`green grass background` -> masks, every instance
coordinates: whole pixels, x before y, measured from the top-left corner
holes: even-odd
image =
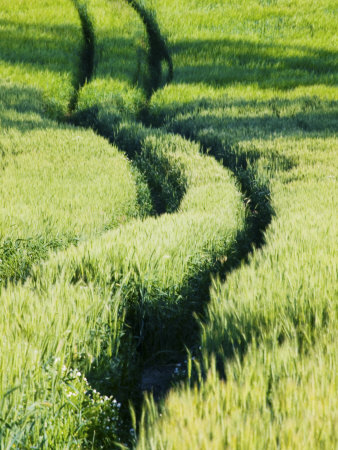
[[[132,124],[146,103],[139,75],[145,64],[145,36],[137,15],[121,1],[89,0],[88,8],[96,30],[96,66],[93,79],[79,92],[78,113],[94,107],[101,132],[126,152],[143,175],[135,175],[129,162],[103,139],[88,131],[51,122],[65,115],[76,84],[81,38],[80,23],[71,2],[29,4],[19,0],[13,8],[2,2],[0,20],[1,127],[2,251],[6,256],[28,251],[30,264],[40,259],[34,257],[35,245],[19,247],[18,238],[31,242],[32,235],[59,249],[79,240],[85,241],[57,254],[41,266],[36,266],[25,285],[10,284],[1,291],[4,330],[1,351],[1,445],[5,448],[34,446],[59,448],[96,447],[110,448],[118,441],[131,445],[136,432],[135,446],[146,449],[215,448],[334,448],[337,444],[337,299],[337,271],[335,250],[337,239],[337,36],[335,31],[338,12],[335,1],[243,0],[221,1],[146,1],[146,7],[154,8],[161,29],[167,37],[176,72],[173,83],[160,89],[149,102],[148,122],[161,129],[156,131]],[[192,333],[194,360],[187,358],[188,379],[157,407],[151,399],[146,400],[140,421],[129,434],[127,397],[137,386],[144,359],[157,352],[180,352]],[[207,311],[195,322],[188,318],[208,300],[209,275],[218,270],[227,256],[227,279],[213,279]],[[143,220],[132,220],[142,209],[150,213],[149,194],[143,180],[148,182],[155,207],[161,205],[164,215]],[[104,395],[92,394],[83,373],[123,401],[122,408]],[[0,256],[6,262],[10,280],[18,258]],[[262,246],[240,263],[254,241]],[[128,220],[114,231],[103,232]],[[65,189],[65,173],[71,189]],[[115,170],[110,177],[110,160]]]

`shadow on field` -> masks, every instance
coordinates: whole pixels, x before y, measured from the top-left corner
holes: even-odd
[[[77,71],[80,64],[80,58],[83,38],[81,32],[81,26],[63,25],[29,24],[0,19],[0,61],[28,70],[43,71],[48,71],[64,75],[71,73],[73,77],[77,76]],[[100,75],[104,77],[132,80],[135,76],[137,52],[134,40],[123,36],[116,36],[109,38],[97,39],[96,48],[97,59],[101,62],[105,51],[109,50],[110,54],[106,58],[110,63],[100,65]]]
[[[204,82],[210,85],[220,86],[234,83],[251,84],[256,84],[261,88],[289,89],[302,85],[324,84],[333,85],[337,84],[338,58],[338,52],[331,51],[303,46],[291,46],[279,44],[266,44],[240,39],[196,40],[178,42],[171,48],[175,66],[176,79],[181,83],[193,83]]]
[[[0,20],[0,61],[15,64],[37,70],[48,70],[58,73],[65,74],[73,71],[76,66],[73,62],[78,60],[78,56],[81,48],[81,28],[69,25],[57,25],[51,26],[47,24],[33,24],[19,23],[7,20]]]
[[[49,120],[45,117],[44,110],[45,101],[44,100],[41,91],[38,90],[31,87],[25,87],[11,83],[9,84],[0,82],[0,127],[3,129],[14,129],[20,132],[30,131],[36,129],[44,129],[57,127],[57,123]]]
[[[231,143],[236,141],[249,142],[253,139],[268,139],[282,137],[300,137],[304,133],[317,133],[325,132],[325,135],[335,135],[337,131],[338,115],[338,101],[327,101],[314,97],[303,96],[294,100],[284,99],[286,100],[275,99],[268,101],[247,100],[237,101],[229,100],[225,97],[221,100],[212,101],[205,98],[201,98],[183,105],[176,102],[171,103],[157,110],[155,105],[149,119],[153,126],[170,126],[172,131],[190,137],[190,129],[208,130],[209,134],[213,128],[217,133],[228,137]]]

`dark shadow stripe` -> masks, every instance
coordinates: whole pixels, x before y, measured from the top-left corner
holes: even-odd
[[[125,0],[135,11],[139,15],[145,27],[148,39],[149,48],[147,58],[149,73],[149,78],[145,83],[144,88],[147,98],[150,99],[153,93],[160,88],[162,77],[162,61],[166,62],[168,66],[168,74],[166,82],[168,83],[172,81],[174,76],[172,59],[165,40],[161,33],[160,29],[155,17],[154,13],[138,3],[136,0]]]
[[[80,63],[76,79],[74,83],[74,92],[70,100],[68,108],[69,113],[71,113],[76,109],[80,90],[85,84],[91,80],[94,71],[95,49],[95,37],[94,28],[90,17],[88,13],[86,4],[82,3],[78,0],[72,0],[80,18],[83,37],[83,45],[80,57]]]

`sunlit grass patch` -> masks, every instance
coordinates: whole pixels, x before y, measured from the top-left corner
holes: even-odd
[[[1,261],[0,276],[1,284],[9,279],[17,280],[26,278],[33,263],[47,256],[49,250],[63,248],[92,236],[98,235],[147,211],[141,211],[147,192],[142,193],[144,198],[139,198],[141,180],[125,157],[103,139],[95,136],[93,132],[62,125],[44,118],[39,97],[35,90],[8,83],[1,85],[1,98],[6,108],[0,114],[1,137],[0,218],[0,257]]]

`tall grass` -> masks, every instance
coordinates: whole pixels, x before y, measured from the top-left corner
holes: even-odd
[[[259,346],[254,344],[243,361],[238,358],[235,362],[226,365],[226,381],[220,379],[213,360],[206,378],[201,380],[200,384],[171,394],[155,423],[153,415],[149,411],[157,409],[152,401],[148,399],[148,415],[143,416],[138,448],[157,449],[165,449],[198,448],[202,449],[247,448],[276,448],[299,449],[334,448],[337,441],[335,426],[337,415],[336,391],[337,387],[336,355],[335,342],[338,336],[331,330],[328,334],[324,333],[306,355],[301,358],[295,340],[281,345]]]
[[[61,249],[92,236],[98,235],[139,215],[145,215],[151,208],[148,189],[144,189],[144,182],[126,158],[104,140],[95,136],[93,132],[58,124],[43,117],[41,110],[43,104],[35,90],[7,83],[0,86],[0,96],[4,108],[0,115],[2,158],[2,172],[0,180],[0,285],[10,280],[24,280],[30,272],[31,266],[41,258],[46,258],[50,250]]]
[[[336,148],[337,93],[334,84],[336,71],[332,15],[333,4],[306,5],[297,1],[290,10],[285,3],[260,5],[256,2],[244,3],[237,1],[226,7],[220,3],[209,9],[197,3],[191,11],[191,20],[197,30],[190,42],[184,40],[193,32],[179,20],[180,7],[184,11],[189,4],[177,4],[177,26],[170,34],[177,43],[174,61],[177,72],[175,84],[154,95],[151,108],[153,122],[198,141],[226,165],[233,166],[234,162],[247,161],[241,168],[253,170],[258,178],[268,179],[274,216],[264,238],[266,243],[224,281],[213,281],[207,321],[201,322],[201,358],[196,367],[199,384],[193,376],[190,383],[174,390],[159,409],[148,399],[140,426],[138,448],[298,448],[334,448],[338,439],[334,424],[337,419],[337,353],[334,347],[337,325],[336,263],[333,249],[337,238],[335,169],[337,165]],[[166,21],[168,4],[163,3],[158,10],[158,17]],[[309,19],[313,28],[310,42],[308,37]],[[283,48],[279,42],[283,36]]]
[[[33,267],[32,275],[22,286],[9,283],[0,293],[4,313],[0,318],[3,337],[0,346],[0,447],[108,448],[134,438],[125,419],[130,397],[137,398],[143,367],[150,361],[157,363],[180,357],[185,346],[202,347],[186,364],[190,379],[172,392],[159,408],[148,397],[137,428],[138,448],[331,448],[336,446],[337,376],[336,332],[337,328],[335,243],[336,179],[336,61],[333,2],[272,2],[259,0],[223,2],[157,1],[155,36],[160,28],[170,39],[175,67],[175,82],[150,96],[148,120],[160,130],[149,129],[131,122],[144,103],[143,92],[131,84],[137,63],[135,41],[140,30],[136,13],[121,2],[112,2],[118,14],[111,15],[111,5],[99,0],[88,3],[88,14],[96,19],[98,62],[95,79],[80,90],[74,122],[92,127],[127,152],[147,181],[158,216],[133,220],[110,230],[90,213],[67,216],[67,195],[62,196],[63,204],[50,215],[48,201],[35,190],[41,176],[24,193],[14,187],[3,210],[12,202],[17,215],[31,197],[41,198],[53,230],[67,231],[83,225],[83,242],[51,256],[47,262]],[[2,114],[5,186],[15,176],[19,183],[47,161],[34,146],[36,136],[41,136],[43,154],[58,162],[57,167],[65,169],[58,158],[79,150],[78,135],[86,136],[86,157],[95,162],[89,192],[100,192],[97,171],[108,171],[106,153],[114,151],[105,141],[79,128],[59,127],[41,117],[41,104],[34,95],[11,83],[11,95]],[[34,80],[35,68],[24,62],[28,82],[45,95],[54,95],[42,77]],[[17,61],[6,57],[1,70],[12,82],[23,80],[23,71],[17,72]],[[141,195],[149,212],[148,190],[141,182],[138,192],[133,183],[133,206]],[[87,172],[73,159],[74,185],[80,186]],[[7,5],[4,27],[19,30],[20,16],[14,18]],[[32,56],[34,37],[21,55],[18,44],[6,41],[21,57]],[[69,99],[71,76],[62,84],[56,72],[51,76]],[[234,271],[224,279],[214,278],[209,295],[210,276],[225,267]],[[109,194],[92,200],[91,209],[104,209]],[[67,46],[53,28],[49,29],[62,53]],[[67,103],[59,92],[55,106],[59,114]],[[33,212],[29,207],[22,230],[34,229],[27,218]],[[94,387],[103,393],[115,394],[117,400],[94,392]],[[23,141],[27,139],[30,158],[26,156]],[[55,180],[57,196],[64,185]],[[210,299],[205,315],[196,317]],[[72,137],[77,143],[67,153]],[[122,158],[131,178],[129,162]],[[97,155],[98,141],[104,150]],[[45,27],[32,27],[42,34]],[[61,136],[69,140],[63,148]],[[79,43],[72,49],[78,56]],[[23,251],[35,252],[29,245]],[[63,150],[56,154],[56,143]],[[15,107],[16,95],[22,99]],[[37,18],[27,14],[31,23]],[[261,246],[252,250],[252,242]],[[113,191],[122,191],[120,184]]]
[[[68,374],[71,367],[80,369],[81,373],[91,367],[92,377],[101,379],[101,388],[107,386],[123,398],[123,386],[129,393],[138,386],[141,367],[136,349],[146,358],[164,350],[180,352],[195,328],[192,315],[208,285],[210,272],[219,266],[218,258],[233,250],[238,229],[244,226],[244,212],[240,194],[232,177],[210,157],[199,155],[199,147],[175,136],[129,127],[129,134],[138,133],[142,136],[140,156],[156,177],[158,170],[163,170],[163,187],[168,186],[164,175],[169,169],[184,180],[186,188],[177,213],[136,221],[58,254],[43,265],[35,268],[32,278],[23,286],[10,286],[1,292],[2,303],[9,316],[16,317],[21,327],[14,332],[13,323],[4,318],[3,327],[8,338],[1,348],[1,384],[3,393],[7,392],[2,410],[3,419],[11,428],[2,428],[3,446],[15,441],[19,445],[37,444],[40,430],[59,405],[66,404],[59,414],[58,424],[46,428],[45,439],[49,446],[63,447],[73,440],[85,446],[93,441],[95,428],[84,400],[85,387],[77,388],[77,398],[70,403],[65,401],[69,391],[64,373]],[[100,446],[117,438],[118,426],[114,424],[105,435],[98,424],[98,433],[103,433]],[[129,369],[127,387],[123,379],[126,364]],[[20,409],[23,420],[19,421],[16,412]],[[123,124],[120,129],[121,137],[126,135]],[[19,359],[15,356],[23,352],[26,356]],[[85,426],[79,428],[83,415]],[[61,421],[63,437],[59,436]],[[164,189],[165,197],[169,199],[169,193]],[[40,409],[46,403],[52,406]],[[58,314],[53,313],[57,304]],[[64,372],[59,368],[65,365]]]

